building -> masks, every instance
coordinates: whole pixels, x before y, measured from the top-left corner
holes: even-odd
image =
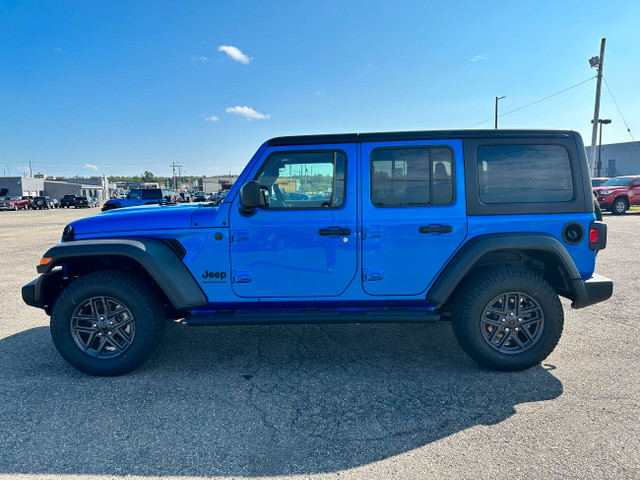
[[[598,176],[611,177],[623,175],[640,175],[640,141],[628,142],[601,145],[600,159],[601,165],[600,172],[597,171],[597,166],[598,158],[596,155],[596,172],[592,176]],[[587,147],[587,154],[590,156],[591,147]],[[596,152],[598,147],[596,145]]]
[[[218,176],[198,178],[197,180],[198,184],[197,188],[201,191],[209,193],[214,193],[225,190],[229,190],[233,185],[238,176]]]
[[[92,179],[75,179],[71,180],[49,179],[44,175],[37,175],[33,178],[29,177],[0,177],[0,191],[6,190],[5,195],[26,196],[40,196],[44,195],[52,198],[59,199],[66,195],[90,196],[95,197],[100,201],[109,200],[109,187],[106,178]]]

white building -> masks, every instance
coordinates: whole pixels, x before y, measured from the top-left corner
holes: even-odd
[[[611,177],[623,175],[640,175],[640,141],[627,142],[602,145],[600,155],[601,165],[600,174],[595,174],[592,176],[602,176]],[[591,147],[586,147],[588,158],[590,158]],[[596,165],[599,160],[596,154]],[[598,146],[595,148],[597,153]]]

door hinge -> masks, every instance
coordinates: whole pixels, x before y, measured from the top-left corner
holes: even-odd
[[[241,271],[233,270],[232,273],[232,283],[248,283],[252,281],[252,276],[250,271]]]
[[[382,228],[380,227],[364,227],[362,236],[363,240],[382,237]]]
[[[248,241],[249,239],[249,230],[232,230],[231,233],[231,242],[237,242]]]
[[[364,268],[363,271],[363,281],[378,281],[383,279],[384,278],[383,271],[380,269],[372,269]]]

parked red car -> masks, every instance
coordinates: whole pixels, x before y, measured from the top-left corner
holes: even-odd
[[[617,215],[624,214],[629,207],[635,205],[640,205],[640,175],[635,175],[631,176],[625,176],[615,177],[605,182],[600,186],[594,189],[598,202],[602,210],[609,210],[612,214]]]
[[[14,210],[27,209],[29,205],[29,201],[22,199],[18,196],[5,196],[0,201],[0,208]]]

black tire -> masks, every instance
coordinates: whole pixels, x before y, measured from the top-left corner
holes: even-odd
[[[611,206],[611,213],[614,215],[620,215],[624,214],[629,207],[627,201],[623,198],[616,198]]]
[[[459,291],[453,309],[452,325],[454,334],[460,345],[469,356],[484,367],[502,371],[514,371],[527,369],[540,363],[553,351],[561,336],[564,321],[562,306],[556,293],[546,281],[537,275],[528,271],[505,267],[488,270],[480,273],[465,282]]]
[[[64,289],[54,304],[51,316],[50,330],[55,347],[66,361],[75,368],[90,375],[109,376],[125,374],[137,368],[151,356],[160,341],[165,326],[165,317],[161,303],[151,288],[129,273],[118,271],[98,271],[79,278]]]

